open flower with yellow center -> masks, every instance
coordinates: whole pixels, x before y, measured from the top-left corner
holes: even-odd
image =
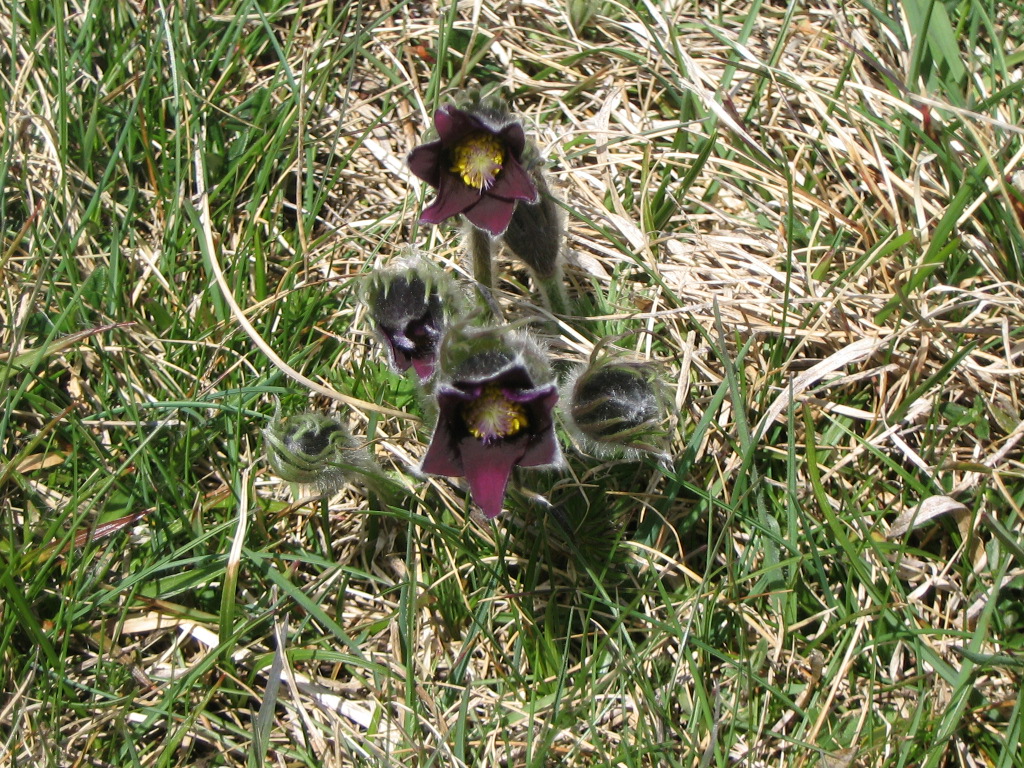
[[[465,110],[448,104],[435,112],[434,125],[438,139],[413,149],[408,158],[408,164],[413,174],[438,190],[437,198],[421,215],[421,222],[437,224],[462,213],[475,226],[495,236],[502,234],[508,226],[518,201],[534,203],[539,199],[537,188],[521,162],[526,144],[525,136],[521,123],[500,117],[487,109]]]
[[[473,499],[489,519],[501,512],[510,475],[514,467],[541,467],[561,464],[561,451],[554,434],[552,410],[558,398],[558,391],[542,351],[525,336],[494,329],[477,329],[460,338],[458,329],[443,345],[440,362],[441,378],[435,391],[439,417],[421,468],[426,473],[454,477],[465,476]]]

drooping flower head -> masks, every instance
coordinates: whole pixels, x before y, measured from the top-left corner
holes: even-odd
[[[465,475],[473,499],[488,519],[496,517],[501,511],[512,468],[552,466],[561,463],[561,451],[554,434],[552,410],[558,398],[557,387],[543,351],[526,334],[500,329],[471,329],[461,326],[452,330],[442,346],[439,379],[435,390],[438,418],[422,467],[425,473],[456,477]]]
[[[358,446],[338,418],[314,412],[303,413],[281,418],[278,411],[271,423],[264,431],[265,446],[268,462],[275,474],[285,481],[316,486],[322,492],[336,491],[347,481],[358,478],[364,480],[380,474],[379,468],[364,449]]]
[[[668,422],[665,392],[659,367],[652,362],[627,359],[622,355],[598,350],[586,367],[581,367],[567,384],[569,407],[566,414],[569,427],[578,443],[598,456],[624,455],[629,458],[636,458],[642,452],[664,455],[668,435],[667,426]]]
[[[421,381],[428,379],[433,374],[441,338],[448,321],[462,312],[464,305],[464,297],[452,278],[438,268],[419,258],[412,258],[401,262],[393,268],[376,270],[369,276],[364,293],[364,299],[377,332],[388,351],[389,362],[396,371],[403,372],[413,367]]]
[[[527,265],[533,274],[535,288],[539,290],[548,309],[559,314],[570,314],[570,309],[562,271],[563,251],[566,229],[565,217],[559,204],[551,191],[540,158],[531,151],[525,165],[538,190],[539,198],[536,203],[521,203],[517,205],[502,240],[507,249]]]
[[[434,112],[434,123],[437,139],[417,147],[408,155],[408,164],[412,173],[438,191],[436,200],[422,212],[421,222],[437,224],[461,213],[476,227],[496,236],[506,231],[518,201],[535,202],[539,199],[536,186],[522,164],[526,140],[522,125],[496,103],[483,103],[472,97],[464,106],[447,105]]]

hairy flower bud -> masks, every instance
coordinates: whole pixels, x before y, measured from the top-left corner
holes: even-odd
[[[580,369],[567,385],[569,405],[566,418],[571,431],[579,444],[594,454],[603,457],[621,455],[636,459],[642,451],[664,455],[668,434],[668,423],[665,392],[658,366],[650,362],[630,360],[619,354],[599,352],[586,367]]]
[[[345,482],[379,474],[380,470],[365,450],[359,447],[339,419],[318,413],[308,412],[280,418],[278,414],[264,431],[267,460],[275,474],[285,481],[311,485],[326,493],[339,489]]]
[[[540,194],[536,203],[521,202],[516,207],[508,227],[502,237],[505,244],[513,254],[525,263],[541,281],[560,277],[562,249],[565,231],[565,217],[550,190],[538,158],[528,172]]]
[[[413,367],[421,381],[428,379],[433,374],[441,338],[448,321],[462,312],[464,307],[464,297],[452,278],[438,268],[423,260],[416,258],[399,263],[394,268],[377,270],[370,275],[364,293],[364,299],[377,332],[387,349],[390,364],[399,373]]]

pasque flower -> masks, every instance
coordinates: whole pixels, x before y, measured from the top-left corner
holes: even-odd
[[[504,232],[508,226],[518,201],[537,202],[538,194],[535,184],[521,163],[526,142],[523,126],[497,106],[475,102],[463,109],[449,104],[434,113],[434,126],[438,138],[413,150],[408,157],[408,164],[413,174],[437,190],[437,199],[421,213],[421,222],[437,224],[461,213],[476,227],[496,236]]]
[[[316,486],[322,492],[336,491],[347,481],[358,477],[365,481],[381,472],[364,449],[358,447],[346,428],[338,418],[314,412],[308,412],[281,418],[278,412],[264,432],[267,459],[273,471],[284,481]]]
[[[627,359],[624,355],[599,351],[586,367],[581,368],[567,383],[569,405],[567,415],[568,426],[579,444],[599,456],[623,455],[635,459],[642,452],[664,454],[668,425],[665,391],[658,366],[652,362]]]
[[[370,275],[364,293],[364,299],[377,332],[387,349],[390,363],[395,370],[403,372],[413,367],[421,381],[428,379],[433,374],[440,340],[449,319],[461,312],[464,304],[463,297],[453,279],[436,267],[418,258],[414,258],[389,269],[377,270]]]
[[[535,203],[518,205],[503,237],[504,244],[521,260],[529,266],[538,279],[560,278],[560,258],[565,232],[565,218],[560,207],[551,193],[538,159],[536,166],[531,168],[529,172],[538,190],[539,198]]]
[[[512,468],[551,466],[561,463],[561,451],[554,434],[552,410],[558,398],[558,391],[543,351],[527,335],[500,329],[467,329],[463,327],[452,331],[442,346],[439,379],[435,390],[438,418],[422,467],[425,473],[448,476],[465,476],[473,499],[488,519],[496,517],[501,511]]]

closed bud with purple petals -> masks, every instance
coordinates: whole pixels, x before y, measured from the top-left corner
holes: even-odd
[[[422,382],[433,375],[442,336],[449,321],[464,311],[465,298],[455,281],[440,269],[416,257],[391,268],[376,270],[368,278],[364,292],[364,300],[377,333],[386,347],[390,364],[399,373],[413,367]]]
[[[503,241],[512,253],[529,266],[537,278],[543,280],[560,277],[562,249],[565,232],[565,217],[557,201],[551,192],[539,158],[532,164],[529,172],[539,192],[538,200],[534,203],[520,203],[516,207],[509,225],[503,236]]]

